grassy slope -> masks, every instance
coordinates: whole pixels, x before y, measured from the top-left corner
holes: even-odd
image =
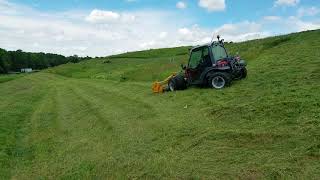
[[[17,79],[18,78],[23,77],[23,74],[19,74],[5,75],[0,74],[0,83],[2,83]]]
[[[186,47],[180,48],[131,53],[109,58],[113,62],[105,65],[102,60],[94,60],[77,64],[69,64],[0,84],[0,166],[0,176],[7,178],[28,179],[37,177],[70,179],[87,178],[158,178],[162,177],[173,178],[294,178],[315,179],[320,176],[320,58],[320,30],[279,37],[228,45],[232,53],[239,52],[248,60],[249,76],[246,80],[234,82],[233,86],[222,91],[194,88],[180,92],[155,95],[150,92],[150,81],[157,79],[161,79],[179,68],[179,64],[187,60]]]

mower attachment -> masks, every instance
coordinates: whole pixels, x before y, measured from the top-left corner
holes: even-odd
[[[164,93],[168,88],[168,82],[177,75],[175,74],[177,73],[173,73],[172,75],[167,78],[163,81],[159,82],[154,82],[152,86],[152,89],[153,93]]]

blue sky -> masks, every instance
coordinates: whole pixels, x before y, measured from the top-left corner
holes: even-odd
[[[0,47],[12,50],[17,49],[28,51],[40,51],[58,53],[66,55],[76,54],[81,55],[100,56],[143,49],[201,44],[209,41],[213,35],[221,34],[227,41],[241,41],[288,33],[320,28],[320,0],[314,0],[207,0],[89,0],[0,0],[0,37],[7,37],[0,43]]]
[[[253,21],[271,14],[275,16],[294,16],[299,8],[304,7],[320,7],[320,1],[316,0],[301,0],[295,5],[285,4],[275,7],[275,0],[225,0],[226,7],[225,10],[216,12],[209,12],[198,6],[198,0],[187,0],[183,1],[187,6],[187,7],[178,13],[189,18],[193,18],[197,20],[197,24],[207,27],[221,25],[225,23],[232,23],[244,20],[249,20]],[[53,0],[15,0],[11,2],[27,5],[39,10],[51,12],[59,11],[80,10],[84,10],[101,9],[115,11],[127,11],[150,10],[156,10],[160,11],[163,10],[176,11],[177,9],[176,5],[179,1],[171,0],[104,0]]]

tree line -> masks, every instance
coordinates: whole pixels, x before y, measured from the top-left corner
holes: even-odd
[[[22,50],[12,51],[7,51],[3,49],[0,48],[0,74],[4,74],[12,72],[20,72],[21,70],[22,69],[27,68],[31,68],[35,70],[40,70],[68,63],[77,63],[81,61],[91,59],[90,57],[78,57],[77,55],[66,57],[62,55],[47,53],[37,53],[23,52]]]

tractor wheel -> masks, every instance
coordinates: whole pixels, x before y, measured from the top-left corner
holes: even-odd
[[[209,77],[209,81],[208,83],[210,87],[216,89],[220,89],[230,86],[232,79],[230,74],[225,72],[216,72],[212,74]]]
[[[184,76],[182,75],[178,75],[176,76],[169,81],[168,86],[169,90],[172,91],[182,90],[186,89],[186,84],[184,78]]]
[[[172,78],[168,83],[168,87],[171,92],[176,91],[177,90],[175,78]]]
[[[247,76],[247,71],[246,67],[243,67],[242,71],[241,69],[241,75],[242,73],[241,78],[241,79],[245,79]]]
[[[185,90],[187,87],[185,80],[183,75],[180,74],[175,77],[177,85],[177,89],[180,90]]]
[[[247,71],[246,67],[243,67],[240,71],[239,75],[234,79],[238,80],[245,79],[247,76]]]

